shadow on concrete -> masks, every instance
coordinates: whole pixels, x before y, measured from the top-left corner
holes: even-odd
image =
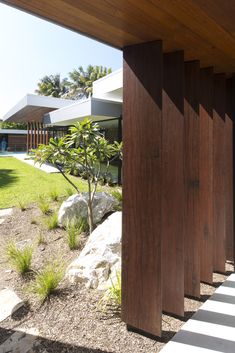
[[[35,336],[32,334],[14,330],[2,328],[0,326],[0,352],[3,353],[11,352],[12,353],[23,353],[31,349],[35,353],[53,353],[57,352],[72,353],[115,353],[110,351],[97,349],[74,345],[57,341],[47,339],[39,336],[39,337]]]

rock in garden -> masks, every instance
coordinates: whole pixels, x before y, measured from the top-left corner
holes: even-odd
[[[67,225],[65,224],[75,218],[87,218],[87,213],[88,215],[87,209],[88,193],[82,193],[81,195],[77,194],[70,196],[67,200],[63,202],[59,210],[58,218],[58,222],[60,226]],[[93,213],[94,223],[96,224],[100,222],[104,216],[104,215],[113,210],[117,203],[116,199],[110,195],[104,192],[99,192],[101,193],[96,193],[94,198],[93,205]]]
[[[0,322],[4,320],[15,312],[21,307],[24,305],[24,302],[19,298],[15,292],[7,288],[3,288],[5,289],[0,290]]]
[[[95,288],[104,289],[107,285],[109,278],[114,278],[121,267],[121,224],[122,212],[116,212],[110,216],[100,225],[93,231],[79,257],[72,262],[69,266],[66,273],[67,278],[73,283],[84,282],[88,288]]]

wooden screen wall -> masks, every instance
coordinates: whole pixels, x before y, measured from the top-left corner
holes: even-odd
[[[48,142],[48,132],[44,130],[44,126],[42,123],[36,122],[30,122],[28,123],[27,132],[27,149],[28,153],[31,149],[36,149],[41,144],[47,144]]]
[[[122,318],[131,329],[157,336],[161,335],[161,316],[163,311],[184,316],[184,295],[200,297],[200,282],[212,283],[213,271],[224,272],[226,260],[234,260],[233,201],[233,129],[232,102],[235,98],[230,78],[226,80],[224,74],[213,74],[213,68],[200,69],[200,62],[184,62],[183,52],[162,54],[162,43],[158,41],[131,46],[124,49],[124,86],[123,129],[124,154],[123,169],[123,230],[122,253]]]

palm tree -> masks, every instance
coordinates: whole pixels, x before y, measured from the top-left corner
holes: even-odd
[[[47,75],[43,77],[37,85],[38,85],[38,89],[35,90],[36,93],[40,95],[56,97],[60,98],[64,96],[66,99],[66,94],[67,94],[69,90],[68,85],[68,80],[69,79],[65,78],[61,80],[60,75],[61,74],[56,74],[54,75],[47,76],[49,75]]]
[[[69,84],[70,88],[68,95],[70,99],[74,99],[87,98],[92,95],[92,86],[93,82],[103,77],[112,72],[111,68],[107,69],[106,67],[100,66],[95,66],[89,65],[85,71],[82,66],[81,66],[69,73],[69,77],[71,81]]]

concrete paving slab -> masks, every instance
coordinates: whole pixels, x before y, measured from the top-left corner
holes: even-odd
[[[0,353],[26,353],[33,352],[32,348],[39,334],[38,330],[34,328],[29,329],[25,329],[23,328],[16,332],[0,345]]]
[[[40,165],[39,163],[34,163],[34,160],[28,158],[30,157],[26,154],[22,154],[18,155],[17,154],[13,156],[23,162],[27,163],[27,164],[32,166],[43,171],[47,173],[58,173],[59,171],[54,167],[48,164],[44,164]]]
[[[0,209],[0,218],[6,217],[11,215],[13,212],[13,208],[7,208],[5,209]]]
[[[6,288],[0,290],[0,322],[1,322],[11,315],[21,307],[24,305],[24,302],[19,298],[15,292],[10,289]]]
[[[235,353],[235,274],[231,274],[227,279],[200,308],[182,327],[180,331],[174,336],[172,340],[165,345],[161,352],[166,353],[192,353],[196,352],[200,353],[205,352],[214,352]]]

